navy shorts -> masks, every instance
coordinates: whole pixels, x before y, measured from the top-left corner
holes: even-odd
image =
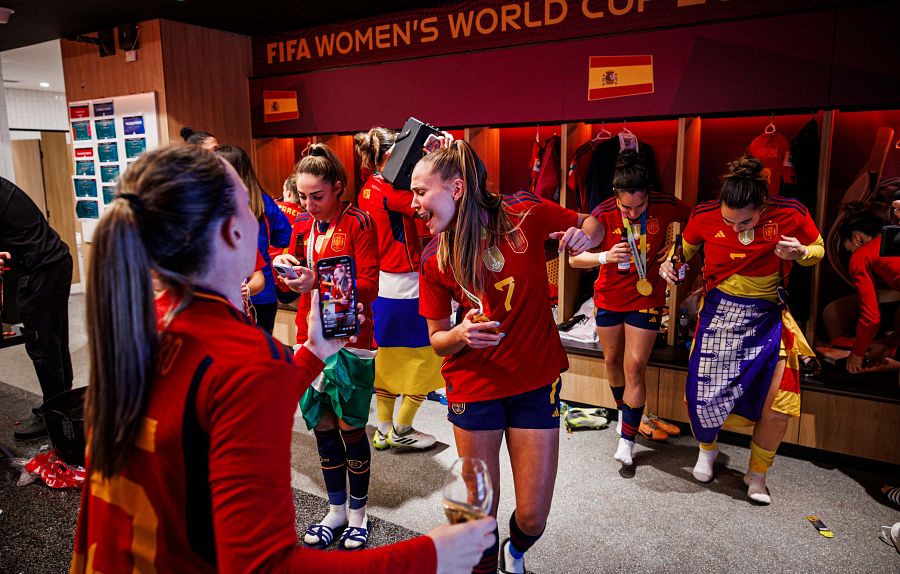
[[[559,428],[560,420],[560,397],[561,381],[559,377],[555,382],[530,391],[504,398],[464,403],[456,403],[452,402],[448,404],[448,420],[454,425],[462,429],[471,431],[498,430],[509,428],[536,429],[546,429]]]
[[[611,327],[620,325],[624,323],[637,328],[655,331],[659,331],[660,323],[663,312],[662,308],[655,308],[632,311],[611,311],[598,308],[596,316],[596,325],[599,327]]]

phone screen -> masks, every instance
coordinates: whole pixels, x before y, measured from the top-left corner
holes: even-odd
[[[339,256],[319,260],[316,265],[322,327],[324,337],[329,339],[349,337],[358,333],[357,300],[354,260],[348,256]]]

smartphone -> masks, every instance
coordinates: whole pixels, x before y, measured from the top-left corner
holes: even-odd
[[[359,328],[357,313],[357,302],[356,273],[354,261],[350,256],[338,256],[319,260],[316,265],[317,279],[317,285],[321,310],[320,314],[323,334],[326,339],[345,338],[358,334]]]
[[[297,279],[298,275],[291,266],[273,263],[273,268],[278,275],[290,279]]]

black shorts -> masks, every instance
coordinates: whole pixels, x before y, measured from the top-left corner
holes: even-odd
[[[454,425],[465,430],[475,431],[488,430],[500,430],[508,428],[537,429],[546,429],[559,428],[561,377],[554,382],[536,389],[508,397],[496,399],[464,403],[448,403],[448,420]]]

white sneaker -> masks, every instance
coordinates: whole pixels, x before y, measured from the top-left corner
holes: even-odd
[[[760,504],[767,505],[771,503],[771,497],[766,486],[766,475],[757,473],[749,470],[744,476],[744,481],[748,488],[748,496],[751,500]]]
[[[509,538],[503,540],[500,556],[501,561],[499,565],[500,572],[504,574],[525,574],[524,557],[518,559],[514,559],[509,551],[509,547],[511,542]]]
[[[692,473],[695,479],[702,483],[708,483],[714,478],[714,463],[720,451],[717,446],[714,450],[709,451],[699,448],[698,458]]]
[[[614,459],[620,462],[624,466],[631,466],[633,463],[633,458],[632,451],[633,453],[634,442],[623,438],[619,438],[618,445],[615,455],[614,453]]]
[[[393,447],[401,447],[417,449],[425,449],[430,447],[435,444],[436,440],[434,436],[429,434],[417,431],[412,426],[409,430],[401,434],[394,427],[389,432],[387,438],[387,443]]]
[[[391,445],[389,444],[388,439],[390,431],[386,434],[381,433],[379,429],[375,429],[375,432],[372,439],[373,445],[376,450],[384,450],[389,449]]]

